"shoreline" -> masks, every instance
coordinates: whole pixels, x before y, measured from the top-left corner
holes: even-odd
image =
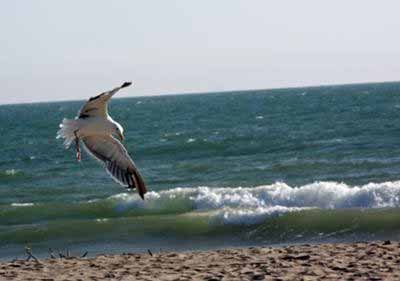
[[[400,241],[376,241],[374,242],[311,244],[294,245],[279,247],[256,247],[187,252],[135,253],[128,253],[117,255],[101,255],[91,258],[62,258],[31,260],[18,260],[7,262],[0,262],[0,280],[143,280],[400,280]]]

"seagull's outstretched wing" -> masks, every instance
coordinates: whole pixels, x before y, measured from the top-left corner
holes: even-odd
[[[111,136],[105,136],[100,135],[96,136],[90,136],[82,138],[82,140],[87,151],[94,157],[104,163],[106,169],[113,179],[122,185],[129,188],[137,188],[138,192],[142,199],[144,199],[144,195],[147,191],[144,182],[137,169],[133,161],[122,144],[118,140]]]
[[[91,97],[84,105],[81,109],[78,114],[78,118],[82,119],[92,117],[100,117],[107,118],[108,112],[107,107],[107,103],[115,93],[116,93],[122,88],[130,86],[133,83],[129,82],[126,82],[122,84],[122,85],[111,90],[100,94],[94,97]]]

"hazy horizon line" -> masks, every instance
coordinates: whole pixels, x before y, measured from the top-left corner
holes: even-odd
[[[145,95],[140,95],[124,97],[119,97],[117,96],[112,99],[127,99],[132,98],[155,97],[169,96],[192,95],[208,94],[227,93],[243,92],[260,91],[270,91],[277,90],[294,89],[315,88],[322,87],[343,86],[358,85],[379,84],[400,83],[400,80],[388,80],[386,81],[379,81],[361,82],[339,83],[311,85],[282,87],[266,88],[240,89],[207,91],[207,92],[192,91],[177,93],[151,94]],[[72,102],[85,101],[96,94],[92,95],[82,99],[70,99],[50,100],[26,102],[4,103],[0,102],[0,106],[7,105],[27,105],[32,104],[53,103]]]

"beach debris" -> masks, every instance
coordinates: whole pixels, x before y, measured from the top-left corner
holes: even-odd
[[[25,251],[28,256],[26,260],[27,261],[28,261],[32,258],[38,263],[40,263],[38,259],[33,255],[31,247],[27,246],[25,247]]]
[[[81,258],[85,258],[87,256],[88,252],[87,250],[81,257]]]
[[[66,258],[66,256],[59,251],[59,253],[58,253],[60,258],[63,259],[61,258]]]
[[[71,255],[71,253],[69,249],[67,249],[64,253],[58,250],[58,255],[60,259],[67,259],[80,258],[84,258],[88,255],[88,251],[86,251],[81,255]],[[51,248],[49,248],[49,253],[51,256],[51,258],[55,258],[55,257]]]
[[[310,259],[310,255],[306,254],[301,254],[297,255],[286,255],[281,258],[284,260],[306,260]]]
[[[147,250],[150,256],[153,256],[153,254],[149,248],[148,250]]]
[[[115,274],[111,273],[113,272],[109,272],[105,274],[104,277],[107,278],[115,278]]]
[[[51,248],[49,248],[49,254],[51,259],[55,259],[57,257],[55,257]]]

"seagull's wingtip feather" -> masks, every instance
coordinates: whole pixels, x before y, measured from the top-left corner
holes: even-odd
[[[120,88],[128,87],[133,84],[131,83],[133,82],[128,81],[130,82],[124,82]]]
[[[144,193],[140,192],[139,193],[139,194],[142,199],[143,201],[144,199]]]

